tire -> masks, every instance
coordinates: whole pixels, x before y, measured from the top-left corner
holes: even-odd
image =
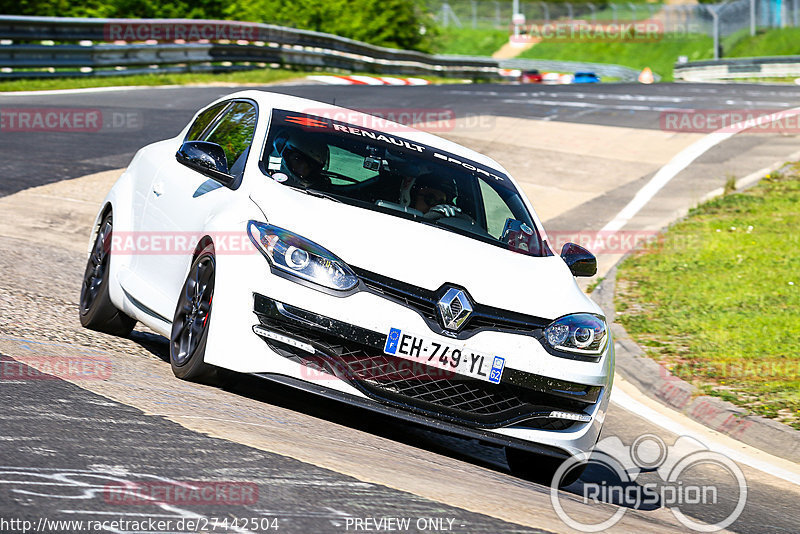
[[[554,475],[564,460],[536,454],[518,449],[506,447],[506,459],[511,471],[515,476],[550,486],[552,484]],[[557,486],[566,487],[578,480],[583,473],[587,464],[578,464],[565,473]]]
[[[173,320],[170,341],[170,364],[176,377],[186,380],[198,380],[208,378],[215,374],[215,367],[204,363],[204,358],[210,324],[215,277],[215,261],[213,245],[207,245],[196,258],[190,269],[180,295]]]
[[[81,324],[86,328],[122,337],[128,336],[136,323],[136,320],[128,316],[114,306],[109,297],[109,277],[111,253],[112,215],[110,213],[104,217],[98,230],[93,249],[89,257],[83,279],[79,303],[79,315]]]

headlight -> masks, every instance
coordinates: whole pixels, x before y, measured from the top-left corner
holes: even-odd
[[[251,220],[248,224],[248,234],[251,240],[267,259],[274,268],[331,289],[345,291],[351,289],[357,285],[358,279],[354,272],[343,262],[324,248],[298,235],[280,228]]]
[[[605,348],[608,339],[605,321],[596,315],[585,313],[579,313],[565,316],[555,320],[544,329],[544,336],[548,345],[556,350],[589,355],[600,355]]]

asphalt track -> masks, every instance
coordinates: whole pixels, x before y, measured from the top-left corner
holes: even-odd
[[[284,532],[352,532],[355,518],[378,517],[440,518],[456,532],[567,531],[567,526],[540,510],[547,490],[508,475],[502,455],[494,448],[448,437],[349,408],[328,405],[284,388],[266,388],[257,380],[246,379],[217,388],[185,386],[170,379],[164,341],[143,331],[122,342],[76,329],[73,306],[84,259],[74,246],[36,247],[14,238],[0,238],[3,299],[26,306],[4,314],[0,350],[4,361],[22,360],[33,351],[63,354],[96,350],[116,363],[113,383],[105,390],[97,384],[76,384],[58,380],[5,380],[0,391],[4,409],[0,418],[0,518],[63,519],[155,515],[178,517],[277,517]],[[674,109],[758,109],[769,111],[800,106],[800,88],[778,86],[669,84],[649,86],[616,84],[591,87],[469,86],[386,87],[282,86],[269,89],[358,108],[452,109],[459,118],[484,115],[657,130],[662,112]],[[200,106],[233,89],[215,88],[169,88],[43,96],[0,96],[2,108],[100,108],[108,122],[101,133],[0,132],[2,146],[0,195],[5,196],[30,188],[125,166],[139,146],[176,134]],[[172,508],[122,507],[101,495],[109,480],[140,480],[160,477],[175,485],[190,480],[237,480],[258,484],[258,505]],[[748,483],[747,505],[739,519],[727,529],[738,532],[796,532],[798,523],[797,486],[746,466],[741,466]],[[734,160],[742,173],[757,170],[763,161],[787,156],[793,143],[762,136],[740,136],[724,143],[676,179],[675,188],[711,191],[717,184],[702,182],[702,171]],[[647,176],[643,175],[623,189],[615,189],[548,222],[562,228],[600,228],[627,202]],[[678,437],[617,404],[611,404],[603,436],[618,436],[626,445],[645,434],[654,434],[671,445]],[[176,414],[182,408],[199,413],[218,413],[256,425],[256,433],[281,434],[271,427],[286,429],[288,443],[258,447],[254,437],[222,427],[194,427]],[[716,507],[683,507],[688,516],[711,523],[730,513],[735,486],[728,476],[701,468],[687,480],[714,480],[722,498]],[[627,514],[618,531],[685,531],[660,503]],[[315,444],[314,430],[339,441],[344,464],[358,462],[362,445],[371,449],[360,458],[377,473],[373,477],[324,457],[322,442]],[[476,480],[486,484],[486,495],[472,490],[460,507],[458,491],[414,489],[431,477],[468,489]],[[665,191],[665,198],[655,198],[635,224],[647,225],[649,215],[678,196],[678,191]],[[526,491],[532,505],[515,513],[503,511],[508,503],[523,503]],[[608,480],[608,473],[588,472],[583,482]],[[658,482],[657,473],[643,473],[636,483]],[[397,482],[380,471],[395,468]],[[608,505],[594,505],[599,514],[608,514]],[[187,403],[198,391],[204,394]]]
[[[745,87],[714,84],[660,84],[648,86],[633,84],[610,84],[590,87],[570,86],[471,85],[398,87],[392,86],[271,86],[268,90],[305,97],[358,109],[452,110],[458,117],[481,115],[515,117],[658,130],[662,112],[672,110],[775,110],[800,106],[800,87],[750,85]],[[2,150],[0,196],[51,181],[67,179],[125,166],[139,147],[176,134],[199,107],[234,90],[227,87],[205,88],[160,88],[113,92],[95,92],[33,96],[0,95],[3,108],[61,108],[98,109],[103,112],[104,127],[100,133],[64,133],[8,132],[2,135]]]

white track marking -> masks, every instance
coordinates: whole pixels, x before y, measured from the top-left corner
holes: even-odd
[[[358,84],[367,85],[426,85],[430,83],[426,80],[418,78],[412,78],[380,77],[360,75],[339,76],[337,75],[309,75],[306,79],[332,85],[354,85]]]
[[[603,227],[600,232],[614,232],[620,230],[665,186],[676,176],[699,157],[718,144],[734,136],[737,132],[742,130],[751,121],[743,121],[728,127],[712,132],[681,151],[675,156],[653,176],[649,182],[638,191],[634,197],[610,222]],[[762,115],[757,119],[759,124],[770,122],[792,115],[800,113],[799,107],[767,115]]]
[[[733,460],[751,467],[775,477],[800,486],[800,475],[751,456],[716,442],[708,440],[708,437],[695,432],[671,418],[643,404],[619,388],[613,388],[611,396],[611,401],[630,412],[639,416],[647,421],[679,436],[689,436],[693,437],[705,445],[711,450],[721,453]]]
[[[306,77],[307,80],[317,81],[322,83],[334,85],[352,85],[352,82],[339,77],[334,76],[322,75],[311,75]]]
[[[429,85],[430,83],[428,80],[420,78],[413,77],[409,77],[410,78],[407,78],[408,82],[412,85]]]
[[[690,112],[694,110],[690,109],[677,107],[638,105],[619,105],[569,101],[553,100],[544,100],[532,97],[530,100],[522,99],[503,99],[502,103],[519,104],[542,105],[556,107],[569,107],[599,109],[597,110],[607,109],[631,111],[677,111]]]
[[[361,82],[367,85],[387,85],[380,79],[372,76],[358,75],[351,75],[347,78]]]
[[[703,96],[680,96],[604,93],[550,90],[507,92],[501,94],[496,91],[487,90],[481,91],[471,91],[454,89],[446,92],[456,94],[468,94],[480,96],[501,96],[510,99],[510,103],[516,102],[515,98],[537,98],[541,97],[560,98],[573,98],[579,100],[619,101],[624,102],[685,103],[707,99],[707,94],[703,93]],[[736,106],[747,109],[754,107],[764,107],[771,111],[780,108],[785,108],[793,104],[789,102],[766,100],[736,99],[728,99],[719,106]],[[753,93],[748,95],[764,98],[771,94],[759,93]],[[800,97],[800,93],[791,94],[794,98]],[[790,95],[780,95],[774,95],[783,98]]]

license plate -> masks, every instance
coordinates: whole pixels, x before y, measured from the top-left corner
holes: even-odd
[[[462,375],[497,384],[500,382],[504,370],[505,358],[498,356],[492,356],[470,350],[464,345],[445,343],[440,342],[399,329],[391,328],[384,347],[384,353]]]

